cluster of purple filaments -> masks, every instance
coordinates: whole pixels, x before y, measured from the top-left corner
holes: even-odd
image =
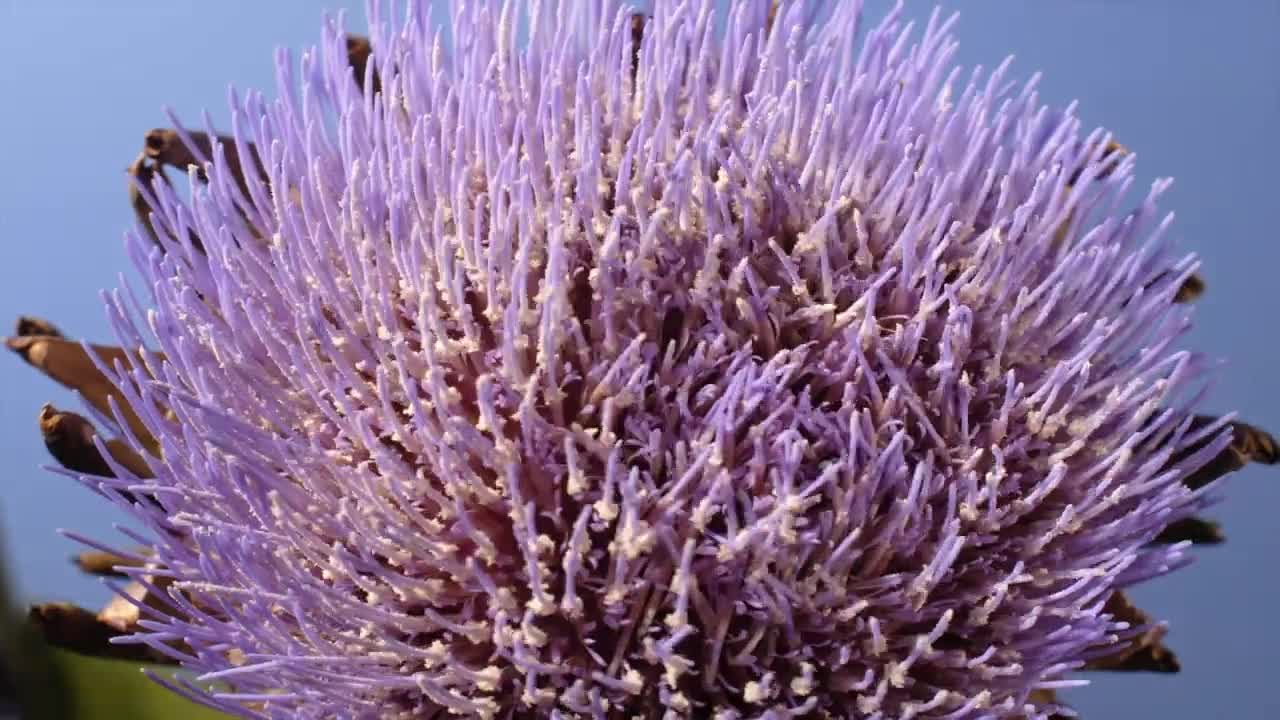
[[[372,15],[374,61],[358,84],[336,22],[298,66],[279,56],[279,99],[231,95],[236,150],[264,166],[238,183],[215,153],[187,199],[158,184],[153,205],[162,248],[135,232],[129,247],[153,294],[148,305],[117,293],[109,314],[124,345],[159,350],[120,377],[123,395],[155,434],[164,455],[150,481],[122,472],[103,488],[151,492],[157,501],[131,505],[156,553],[146,576],[171,578],[172,615],[152,616],[137,639],[179,656],[212,690],[174,681],[208,703],[246,716],[278,718],[1044,718],[1053,710],[1031,692],[1076,683],[1070,673],[1135,632],[1102,610],[1110,593],[1183,564],[1182,547],[1150,545],[1161,528],[1204,503],[1178,480],[1223,445],[1216,441],[1180,462],[1173,456],[1205,436],[1186,429],[1206,364],[1174,347],[1189,321],[1172,296],[1195,264],[1173,252],[1152,192],[1127,215],[1118,207],[1132,180],[1132,159],[1105,155],[1108,136],[1040,105],[1033,87],[1007,84],[1004,67],[967,81],[949,67],[955,44],[936,15],[920,37],[892,16],[866,29],[857,3],[786,3],[771,22],[769,2],[656,2],[634,49],[632,10],[610,0],[522,2],[454,2],[445,36],[422,1],[393,21]]]

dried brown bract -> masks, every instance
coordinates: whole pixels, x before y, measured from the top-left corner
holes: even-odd
[[[54,458],[64,467],[77,473],[102,477],[116,477],[115,473],[93,442],[97,434],[90,421],[75,413],[57,410],[51,404],[45,404],[39,413],[39,425],[46,447]],[[140,478],[148,478],[154,476],[143,458],[124,442],[118,439],[111,439],[103,442],[113,461]]]
[[[1175,302],[1183,303],[1192,301],[1199,298],[1205,291],[1206,285],[1202,278],[1198,275],[1192,275],[1185,280],[1176,293],[1174,298]]]
[[[154,448],[155,442],[149,431],[109,379],[100,371],[84,347],[78,342],[58,336],[29,336],[12,337],[5,340],[5,345],[33,366],[61,385],[79,392],[90,405],[107,417],[114,417],[109,399],[114,397],[131,431],[150,448]],[[139,361],[136,356],[119,347],[92,345],[91,350],[108,365],[114,367],[118,363],[127,369]]]
[[[1174,522],[1169,525],[1156,537],[1155,542],[1165,544],[1171,544],[1185,541],[1189,541],[1195,544],[1221,544],[1226,538],[1218,523],[1195,517],[1189,517]]]
[[[222,134],[211,139],[208,133],[200,131],[186,131],[198,154],[186,145],[175,129],[157,128],[146,132],[143,154],[159,168],[167,166],[184,171],[191,165],[199,167],[199,177],[205,179],[202,159],[210,161],[214,160],[213,139],[219,143],[225,156],[225,168],[230,172],[241,192],[248,198],[249,192],[245,177],[245,167],[234,138]],[[262,181],[266,179],[265,171],[253,145],[248,144],[254,169]]]
[[[1184,479],[1184,484],[1193,489],[1198,489],[1223,476],[1238,469],[1251,462],[1273,465],[1280,461],[1280,449],[1272,435],[1254,426],[1241,422],[1231,422],[1230,426],[1233,434],[1233,442],[1211,460]],[[1191,426],[1192,431],[1216,422],[1217,418],[1201,415],[1195,417]],[[1170,462],[1175,462],[1201,449],[1214,438],[1209,437],[1189,448]]]
[[[75,565],[84,572],[91,575],[106,576],[125,576],[118,568],[127,567],[141,567],[143,563],[140,559],[114,553],[98,550],[90,550],[79,553],[72,558]]]
[[[1181,667],[1174,653],[1163,644],[1163,639],[1167,631],[1164,626],[1154,625],[1135,636],[1125,648],[1119,652],[1093,661],[1086,665],[1086,669],[1114,671],[1142,671],[1164,673],[1175,673],[1180,671]],[[1123,592],[1115,592],[1107,602],[1103,610],[1134,627],[1149,626],[1152,618],[1133,604]]]
[[[47,320],[31,316],[19,316],[15,328],[15,336],[21,337],[32,336],[43,336],[60,338],[64,337],[63,333],[55,326]]]
[[[363,90],[367,72],[368,63],[372,53],[371,43],[367,37],[349,34],[346,38],[348,61],[352,69],[357,86]],[[376,94],[381,91],[380,79],[376,71],[372,77],[372,92]]]
[[[631,15],[631,46],[632,50],[631,63],[631,77],[634,84],[638,71],[644,33],[644,29],[647,23],[646,15],[639,13]]]
[[[143,617],[139,605],[160,608],[165,607],[166,599],[158,597],[140,582],[132,582],[124,588],[131,600],[116,595],[98,614],[69,603],[45,603],[32,606],[28,616],[30,622],[49,644],[66,650],[93,657],[151,663],[176,663],[172,657],[145,644],[128,644],[112,643],[113,639],[132,634],[139,629],[138,621]],[[147,582],[157,589],[163,589],[166,584],[161,578],[148,577]]]

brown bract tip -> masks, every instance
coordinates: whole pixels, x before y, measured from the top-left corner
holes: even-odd
[[[40,430],[46,446],[51,455],[64,467],[75,472],[100,477],[116,477],[115,472],[93,442],[98,433],[87,419],[75,413],[58,410],[49,404],[44,404],[38,416]],[[122,440],[114,438],[103,442],[111,459],[139,478],[153,478],[154,474],[145,459]],[[131,493],[122,493],[127,497],[134,498]],[[152,498],[144,493],[143,498]]]
[[[189,148],[175,129],[156,128],[147,132],[144,137],[144,148],[139,159],[144,157],[154,162],[157,171],[167,165],[184,172],[192,165],[198,168],[197,176],[204,182],[208,179],[200,157],[212,163],[216,159],[213,150],[215,141],[221,145],[226,169],[230,173],[243,195],[248,196],[249,192],[245,177],[245,165],[233,136],[219,135],[211,138],[208,133],[190,130],[186,133],[195,149]],[[249,162],[261,180],[266,182],[267,175],[253,143],[248,143]],[[161,171],[157,175],[164,176]]]
[[[112,644],[111,639],[133,632],[131,626],[121,626],[120,618],[106,617],[107,609],[98,615],[70,603],[57,602],[33,605],[29,610],[28,619],[48,644],[87,656],[142,662],[173,662],[166,657],[141,644]]]
[[[1161,544],[1172,544],[1185,541],[1189,541],[1195,544],[1219,544],[1225,541],[1225,536],[1218,523],[1195,517],[1188,517],[1171,523],[1155,538],[1155,542]]]
[[[1233,423],[1233,441],[1232,446],[1238,450],[1251,462],[1273,465],[1280,461],[1280,446],[1271,434],[1257,427],[1244,423]]]
[[[94,345],[88,350],[78,341],[52,336],[20,336],[5,339],[5,345],[21,356],[30,364],[61,385],[79,392],[86,401],[105,416],[112,417],[114,412],[110,398],[114,397],[131,429],[147,448],[155,450],[154,438],[133,409],[123,402],[123,397],[112,381],[99,370],[94,357],[109,366],[121,365],[129,370],[143,365],[139,351],[129,352],[119,347]]]
[[[93,443],[96,433],[87,419],[75,413],[59,411],[47,402],[41,409],[38,416],[39,427],[46,447],[52,456],[64,467],[75,472],[102,477],[115,477],[110,467],[104,460]]]
[[[197,164],[197,159],[191,150],[182,141],[176,130],[165,128],[155,128],[145,133],[143,155],[158,164],[172,166],[183,169],[192,164]],[[190,136],[201,152],[207,156],[210,147],[205,133],[191,132]]]
[[[1128,149],[1114,141],[1110,141],[1104,147],[1099,159],[1103,164],[1094,179],[1099,180],[1104,180],[1111,176],[1119,166],[1122,158],[1129,153]],[[1067,182],[1067,187],[1073,187],[1079,182],[1085,168],[1080,168],[1073,171]]]
[[[30,355],[32,349],[43,336],[35,335],[18,335],[20,336],[10,337],[4,339],[5,346],[20,356],[29,363],[32,362]]]
[[[147,661],[152,658],[144,645],[115,645],[110,641],[121,633],[116,628],[99,620],[94,613],[69,603],[45,603],[32,606],[29,612],[29,621],[50,645],[88,656],[136,661]]]
[[[32,336],[64,337],[63,333],[55,326],[51,323],[43,319],[30,316],[19,316],[15,325],[15,335],[19,337]]]
[[[1230,426],[1232,434],[1232,443],[1182,481],[1192,489],[1198,489],[1229,473],[1240,469],[1250,462],[1272,465],[1280,461],[1280,447],[1273,436],[1260,428],[1243,422],[1231,422]],[[1189,447],[1174,458],[1175,462],[1199,450],[1215,438],[1210,437]],[[1191,426],[1192,430],[1203,427],[1218,420],[1211,416],[1196,416]]]
[[[645,15],[641,13],[633,13],[631,17],[631,65],[630,72],[633,83],[638,71],[644,32],[647,23],[647,19]]]
[[[136,558],[98,550],[88,550],[73,556],[72,561],[84,572],[91,575],[108,576],[124,576],[125,574],[116,568],[133,567],[141,567],[144,563]]]
[[[770,5],[766,21],[766,34],[771,34],[776,23],[780,8],[780,4],[779,0],[773,0]]]
[[[1197,275],[1190,275],[1183,283],[1175,294],[1174,301],[1180,303],[1190,302],[1202,296],[1206,289],[1206,285],[1202,278]]]
[[[1155,625],[1132,637],[1127,644],[1115,653],[1092,661],[1084,667],[1088,670],[1176,673],[1182,669],[1176,655],[1162,642],[1167,630],[1163,626]],[[1151,618],[1131,602],[1123,592],[1115,592],[1108,600],[1103,609],[1118,621],[1128,623],[1130,628],[1151,626]]]
[[[139,186],[144,186],[151,189],[157,177],[164,179],[163,173],[157,173],[155,166],[151,164],[146,152],[140,154],[130,166],[127,171],[131,178],[128,187],[131,206],[142,228],[146,230],[153,241],[159,243],[158,235],[151,219],[152,211]]]
[[[363,90],[369,60],[372,55],[372,49],[370,41],[367,37],[356,35],[346,35],[346,42],[349,64],[352,69],[355,81],[358,87]],[[372,91],[376,94],[381,90],[379,76],[375,73],[373,77]]]
[[[1031,691],[1027,697],[1028,702],[1036,704],[1042,712],[1045,708],[1053,707],[1062,708],[1063,706],[1054,689],[1038,688]],[[1048,716],[1047,720],[1067,720],[1068,716],[1056,712]],[[1024,719],[1031,716],[1024,716]]]

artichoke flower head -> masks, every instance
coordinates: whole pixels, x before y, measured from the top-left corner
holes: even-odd
[[[32,612],[50,640],[79,650],[179,663],[214,688],[179,679],[170,687],[240,716],[276,718],[1047,718],[1070,712],[1053,695],[1085,669],[1176,671],[1163,629],[1128,601],[1125,589],[1187,564],[1189,542],[1218,542],[1218,527],[1198,517],[1211,482],[1251,460],[1277,461],[1271,436],[1247,425],[1195,411],[1212,363],[1179,347],[1201,284],[1194,259],[1177,253],[1157,203],[1166,181],[1126,210],[1134,160],[1106,133],[1039,102],[1034,83],[1010,84],[1007,66],[967,79],[952,69],[952,22],[935,13],[919,34],[893,14],[869,26],[857,2],[658,2],[646,13],[611,0],[583,2],[456,2],[443,29],[421,1],[396,18],[373,14],[371,39],[348,36],[333,22],[296,67],[282,55],[276,97],[233,95],[231,133],[154,129],[130,170],[138,225],[127,243],[147,292],[117,291],[106,305],[120,347],[80,344],[44,321],[24,317],[8,346],[56,381],[81,391],[96,421],[46,405],[39,415],[43,439],[64,470],[135,516],[139,549],[123,553],[91,540],[84,568],[131,578],[126,597],[100,614],[53,604]],[[172,186],[166,169],[188,174],[189,198]]]

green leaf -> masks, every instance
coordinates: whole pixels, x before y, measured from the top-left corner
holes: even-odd
[[[165,689],[142,674],[140,665],[123,661],[92,658],[65,651],[54,649],[52,654],[61,672],[71,714],[67,720],[91,719],[104,720],[171,720],[176,717],[191,720],[224,720],[230,716],[193,703]],[[152,666],[153,672],[168,678],[176,672],[170,667]]]

